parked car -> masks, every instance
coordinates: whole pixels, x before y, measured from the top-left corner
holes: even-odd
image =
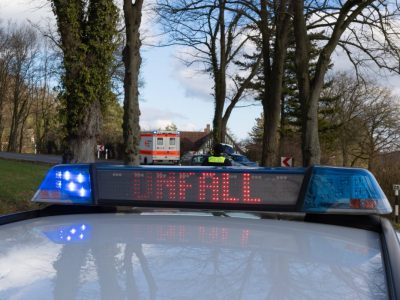
[[[195,166],[201,166],[203,162],[208,156],[209,155],[201,154],[199,155],[195,155],[192,157],[190,165]]]
[[[221,144],[223,147],[223,152],[230,155],[233,154],[234,154],[234,150],[233,146],[228,144],[222,143]]]
[[[194,155],[195,154],[191,151],[188,152],[181,156],[180,161],[180,165],[191,165],[191,161]]]
[[[249,160],[246,156],[238,154],[230,154],[229,157],[235,162],[241,165],[247,166],[250,167],[258,167],[258,164],[255,162]]]

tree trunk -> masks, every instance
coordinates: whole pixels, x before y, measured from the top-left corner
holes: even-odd
[[[276,30],[275,47],[273,57],[272,69],[271,73],[264,71],[264,76],[273,74],[274,80],[266,77],[266,89],[265,96],[262,100],[264,116],[265,116],[263,146],[263,154],[261,164],[265,166],[277,166],[278,159],[277,155],[278,149],[278,131],[280,120],[280,108],[283,89],[282,87],[284,72],[284,66],[286,58],[290,18],[289,11],[291,10],[288,1],[281,1],[278,9],[276,13],[278,15],[277,19]],[[271,59],[265,56],[264,60]]]
[[[4,112],[5,103],[8,91],[10,84],[9,79],[10,67],[10,63],[11,59],[10,55],[4,55],[1,60],[0,63],[0,151],[3,151],[2,144],[2,140],[4,128],[5,128],[3,116]]]
[[[303,13],[304,9],[304,3],[301,1],[294,1],[294,28],[296,44],[296,56],[295,60],[296,66],[296,73],[299,89],[299,96],[302,114],[302,152],[303,166],[308,166],[320,163],[320,148],[318,130],[318,102],[323,83],[319,78],[316,85],[312,86],[309,73],[310,59],[310,43],[306,28],[306,24]]]
[[[280,165],[280,157],[284,156],[285,149],[284,148],[284,143],[286,135],[286,119],[287,117],[285,111],[285,99],[283,95],[282,94],[280,109],[280,117],[281,115],[280,121],[279,140],[278,152],[278,156],[277,159],[279,160],[277,163],[279,167]]]
[[[220,34],[219,43],[219,52],[220,63],[219,67],[214,64],[215,90],[215,104],[213,124],[213,143],[219,143],[223,142],[226,128],[224,128],[222,121],[226,96],[226,74],[227,60],[226,43],[225,20],[225,0],[219,0],[219,12],[218,25]],[[218,49],[213,49],[216,51]]]
[[[261,9],[260,12],[261,21],[260,24],[260,29],[262,40],[262,49],[261,53],[263,58],[262,65],[262,70],[264,78],[264,89],[262,102],[263,110],[264,122],[263,126],[262,147],[262,151],[260,165],[263,166],[269,165],[267,163],[268,154],[267,150],[268,146],[268,142],[267,141],[271,138],[268,134],[266,122],[266,119],[268,107],[268,92],[271,88],[271,65],[270,40],[271,36],[269,32],[269,23],[268,18],[267,5],[266,0],[260,0]]]
[[[263,110],[265,117],[264,135],[263,142],[263,158],[262,165],[270,167],[275,166],[276,158],[276,154],[278,142],[278,134],[279,114],[279,104],[274,103],[274,100],[271,94],[270,96],[269,94],[267,103],[263,103]],[[278,106],[278,110],[277,111],[276,106]]]
[[[91,106],[87,109],[87,113],[83,120],[82,125],[77,129],[78,134],[70,135],[68,139],[68,151],[64,155],[63,159],[63,163],[91,163],[95,161],[94,155],[96,150],[97,138],[98,133],[100,130],[101,122],[102,118],[100,101],[96,101],[91,104]]]
[[[303,118],[303,125],[302,125],[304,129],[303,134],[303,165],[308,166],[318,164],[320,164],[321,152],[320,147],[318,127],[318,113],[319,97],[321,90],[316,90],[314,89],[303,111],[305,118]]]
[[[224,107],[225,95],[222,95],[222,92],[219,92],[219,95],[215,97],[214,120],[213,118],[213,142],[216,143],[221,143],[223,140],[224,133],[223,132],[223,124],[222,120],[223,112]]]
[[[139,83],[139,73],[141,62],[140,50],[141,44],[139,31],[141,22],[143,0],[136,0],[134,5],[131,0],[124,0],[124,13],[126,29],[126,45],[123,54],[123,59],[125,67],[124,90],[125,90],[124,105],[123,131],[125,152],[124,153],[124,162],[128,165],[140,165],[139,154],[140,130],[139,119],[140,115],[139,102]]]
[[[3,151],[3,147],[2,140],[4,128],[0,123],[0,151]]]
[[[342,166],[344,167],[348,166],[349,159],[348,155],[346,141],[345,143],[343,139],[341,144],[342,156]]]
[[[221,73],[221,69],[220,71],[219,69],[217,78],[215,82],[215,104],[214,108],[213,129],[213,143],[221,143],[223,140],[223,124],[222,120],[224,107],[225,98],[225,94],[224,83],[225,79],[221,79],[219,78],[223,76]]]
[[[7,150],[9,152],[16,152],[17,148],[17,129],[17,125],[15,121],[15,120],[14,116],[12,119],[10,131]]]
[[[21,101],[20,96],[20,83],[19,76],[16,76],[16,78],[14,84],[14,89],[12,103],[12,110],[11,125],[7,151],[10,152],[15,152],[17,151],[17,147],[19,118],[19,102]]]
[[[25,125],[25,121],[23,121],[20,128],[19,135],[19,136],[18,153],[22,153],[23,147],[24,130]]]
[[[95,162],[96,139],[100,132],[102,120],[102,112],[106,107],[113,96],[111,92],[111,78],[110,69],[115,49],[114,39],[116,31],[116,24],[118,16],[117,9],[112,0],[85,1],[75,0],[62,1],[58,0],[52,0],[52,7],[57,19],[57,23],[63,55],[63,63],[65,71],[63,78],[64,91],[62,95],[62,101],[65,106],[63,112],[66,122],[65,126],[67,133],[63,161],[67,163],[86,162]]]
[[[6,96],[7,85],[6,87],[6,80],[0,82],[0,151],[2,151],[2,140],[4,128],[4,126],[5,128],[3,119],[4,107],[3,109],[4,105]]]
[[[296,45],[295,54],[296,74],[299,90],[299,98],[301,106],[302,116],[301,120],[302,126],[302,154],[303,166],[308,166],[305,150],[308,116],[308,101],[310,93],[310,77],[309,73],[310,49],[310,42],[307,33],[305,20],[303,15],[304,7],[304,2],[293,0],[293,8],[294,16],[293,23]]]
[[[316,66],[314,78],[311,80],[309,75],[310,57],[309,53],[310,43],[305,20],[304,9],[304,1],[292,0],[294,16],[293,22],[296,44],[296,71],[299,89],[299,96],[302,109],[302,140],[303,166],[308,166],[320,163],[321,152],[320,147],[318,131],[318,110],[320,94],[322,90],[324,82],[324,78],[328,68],[331,56],[337,46],[341,36],[351,23],[355,20],[362,10],[373,2],[373,0],[357,1],[347,1],[342,6],[334,24],[332,32],[328,41],[320,53]]]

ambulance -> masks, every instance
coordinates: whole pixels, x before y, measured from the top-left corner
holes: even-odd
[[[180,137],[179,132],[175,131],[148,131],[146,132],[141,132],[140,147],[140,163],[145,165],[150,164],[178,164],[180,160]]]

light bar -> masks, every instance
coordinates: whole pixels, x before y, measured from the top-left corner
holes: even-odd
[[[90,165],[60,165],[51,169],[32,200],[36,202],[68,203],[79,204],[140,206],[208,209],[261,211],[318,213],[385,214],[391,212],[390,204],[372,174],[364,169],[325,167],[313,167],[309,169],[297,168],[234,168],[200,167],[138,167],[99,165],[94,165],[90,174]],[[92,195],[91,174],[95,179],[93,185],[96,197]]]
[[[35,194],[32,201],[37,202],[63,203],[78,204],[92,204],[92,197],[91,184],[89,170],[90,165],[80,165],[58,165],[49,170],[44,180]]]
[[[349,212],[359,214],[365,214],[369,212],[381,214],[391,213],[392,209],[385,195],[373,175],[368,171],[363,169],[351,168],[321,167],[313,167],[312,174],[308,186],[304,201],[303,211],[311,213],[338,213]]]

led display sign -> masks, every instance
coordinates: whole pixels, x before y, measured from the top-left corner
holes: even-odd
[[[300,174],[283,174],[247,172],[245,171],[232,173],[217,171],[181,171],[139,170],[131,169],[122,171],[102,170],[97,170],[98,190],[98,197],[99,203],[106,200],[110,200],[146,202],[152,201],[163,202],[190,203],[240,204],[251,205],[295,205],[297,201],[304,175]]]

